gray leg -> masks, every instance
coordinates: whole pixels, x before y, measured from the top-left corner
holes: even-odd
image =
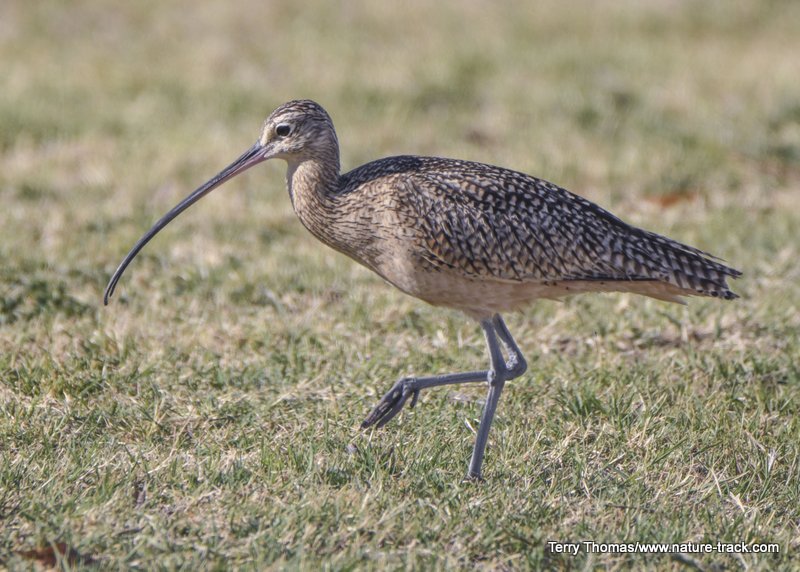
[[[491,368],[487,377],[489,388],[478,431],[468,472],[468,478],[481,479],[481,468],[489,433],[498,402],[508,373],[497,339],[497,333],[493,320],[480,323],[483,328],[490,356]]]
[[[417,378],[402,378],[384,396],[379,403],[362,423],[361,427],[366,428],[375,424],[378,429],[386,424],[401,410],[408,398],[412,396],[411,407],[415,406],[420,390],[445,385],[487,381],[490,371],[484,370]],[[488,343],[491,337],[493,345],[497,346],[494,330],[494,326],[490,320],[484,320],[480,322]]]
[[[521,375],[527,370],[527,364],[519,348],[512,337],[500,315],[496,314],[491,320],[491,331],[485,328],[487,344],[490,352],[491,367],[489,379],[489,388],[469,467],[468,477],[477,480],[481,479],[481,468],[489,433],[493,419],[505,382]],[[508,362],[504,360],[498,343],[497,336],[504,343],[508,356]]]
[[[360,428],[367,428],[375,424],[376,428],[380,428],[390,421],[402,408],[409,397],[412,397],[410,407],[415,407],[420,390],[445,385],[475,382],[486,382],[488,371],[475,371],[468,372],[417,378],[412,377],[400,379],[383,397],[379,403],[362,423]]]
[[[489,351],[491,367],[487,370],[418,378],[403,378],[386,394],[361,425],[363,429],[373,425],[381,427],[389,421],[401,410],[408,398],[412,396],[411,407],[415,406],[420,390],[428,388],[453,384],[488,381],[489,389],[467,476],[480,480],[482,463],[490,429],[503,387],[506,381],[522,375],[527,367],[525,360],[502,319],[498,314],[492,318],[481,322]],[[502,342],[508,355],[508,362],[504,360],[498,341],[498,336]]]
[[[500,315],[496,314],[492,319],[492,322],[495,327],[495,331],[500,338],[504,345],[509,358],[506,364],[506,367],[511,375],[508,379],[513,379],[522,375],[527,369],[527,363],[520,350],[510,333],[505,323]]]

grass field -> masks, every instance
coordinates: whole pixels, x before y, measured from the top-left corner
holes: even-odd
[[[791,1],[537,2],[388,3],[206,2],[5,1],[0,10],[0,567],[23,569],[54,564],[73,569],[312,569],[529,568],[800,569],[800,3]],[[436,154],[499,164],[547,178],[604,205],[624,219],[718,254],[746,274],[732,286],[742,297],[730,303],[698,298],[685,307],[624,295],[584,296],[561,303],[543,302],[506,320],[529,361],[529,373],[507,386],[492,433],[482,483],[463,482],[485,391],[484,387],[431,390],[382,431],[359,432],[358,425],[379,397],[401,376],[482,368],[487,362],[479,327],[462,316],[406,297],[309,235],[292,214],[281,163],[257,168],[211,195],[165,230],[131,266],[109,308],[100,303],[106,280],[129,247],[156,218],[251,145],[265,116],[280,102],[298,97],[312,97],[328,109],[337,125],[345,169],[391,153]],[[557,554],[547,549],[547,540],[613,542],[777,542],[779,554]]]

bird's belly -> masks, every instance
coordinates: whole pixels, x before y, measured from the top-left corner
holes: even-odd
[[[487,318],[496,313],[501,313],[519,309],[540,298],[557,299],[575,293],[565,284],[534,282],[514,282],[486,279],[479,279],[456,276],[448,272],[438,272],[419,277],[416,285],[418,291],[409,293],[433,305],[449,307],[460,310],[477,319]]]
[[[414,262],[412,258],[395,252],[395,256],[384,257],[379,263],[371,267],[390,283],[406,293],[434,305],[457,309],[478,320],[500,313],[517,310],[539,299],[555,300],[576,294],[591,292],[630,292],[672,302],[682,303],[681,296],[692,295],[696,293],[665,282],[655,281],[612,280],[606,281],[556,280],[551,281],[533,280],[510,281],[486,277],[472,277],[447,269],[432,270]]]
[[[517,309],[539,298],[555,299],[572,294],[570,286],[563,283],[521,282],[514,282],[484,278],[474,278],[449,270],[430,270],[413,261],[412,257],[398,256],[384,256],[380,262],[373,266],[374,270],[390,283],[402,291],[433,305],[449,307],[460,310],[477,319],[481,319],[500,313]]]
[[[684,303],[681,297],[694,295],[694,292],[665,282],[620,280],[616,281],[521,281],[517,282],[470,278],[446,272],[437,272],[417,276],[413,285],[402,285],[388,280],[405,292],[434,305],[457,309],[478,320],[484,319],[496,314],[520,309],[539,299],[555,300],[577,294],[592,292],[628,292],[676,303]]]

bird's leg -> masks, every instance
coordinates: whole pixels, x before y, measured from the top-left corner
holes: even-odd
[[[380,428],[390,421],[402,408],[410,396],[412,398],[410,406],[415,407],[420,390],[434,387],[455,384],[477,382],[485,382],[487,378],[487,371],[473,371],[468,372],[416,378],[410,377],[400,379],[383,397],[379,403],[362,423],[361,428],[367,428],[375,424],[376,428]]]
[[[506,367],[510,375],[509,379],[513,379],[522,375],[527,369],[527,363],[519,348],[510,333],[505,323],[500,315],[496,314],[492,319],[493,324],[496,332],[505,346],[509,358],[506,363]]]
[[[468,472],[468,478],[479,480],[481,476],[481,468],[492,422],[505,382],[522,375],[527,368],[526,362],[500,315],[496,314],[490,321],[491,328],[487,328],[482,321],[490,356],[491,368],[488,372],[487,379],[489,386],[486,402],[484,406]],[[501,339],[508,354],[508,362],[504,360],[497,338]]]
[[[373,425],[381,427],[387,423],[399,412],[410,396],[412,408],[416,403],[419,393],[422,389],[453,384],[488,381],[489,387],[487,398],[482,414],[468,474],[470,478],[481,479],[481,468],[490,429],[503,387],[506,381],[513,379],[523,374],[527,368],[526,361],[499,314],[481,322],[490,356],[490,369],[486,370],[417,378],[412,377],[399,380],[381,400],[361,425],[363,429]],[[505,347],[509,360],[504,359],[500,344],[500,340]]]
[[[362,422],[361,427],[365,428],[375,425],[380,428],[390,421],[402,408],[410,396],[411,398],[411,408],[416,404],[419,394],[422,389],[454,384],[480,382],[486,382],[492,373],[487,370],[423,377],[409,377],[400,379],[383,397],[376,407],[372,410],[366,419]],[[487,340],[492,339],[495,346],[497,346],[495,330],[491,319],[481,320],[481,325]]]

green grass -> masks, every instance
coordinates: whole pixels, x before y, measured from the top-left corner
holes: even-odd
[[[578,2],[438,4],[412,0],[401,7],[365,2],[305,7],[295,2],[70,2],[10,0],[0,8],[0,537],[0,564],[13,569],[42,566],[55,545],[72,553],[56,564],[69,568],[142,569],[564,568],[800,569],[800,65],[797,2]],[[398,376],[483,368],[487,359],[478,327],[453,311],[430,308],[393,290],[369,272],[317,243],[292,215],[280,165],[260,167],[211,195],[164,231],[131,266],[109,308],[100,306],[104,284],[122,256],[153,220],[251,144],[265,115],[285,99],[311,96],[327,107],[337,124],[345,168],[391,153],[438,154],[501,164],[552,180],[608,207],[627,220],[719,254],[746,273],[734,286],[740,301],[692,300],[687,308],[619,294],[540,303],[507,321],[530,363],[529,373],[507,386],[491,436],[483,484],[463,482],[485,391],[479,386],[430,391],[385,430],[362,433],[357,425]],[[614,542],[776,542],[779,555],[557,555],[546,550],[546,540]]]

